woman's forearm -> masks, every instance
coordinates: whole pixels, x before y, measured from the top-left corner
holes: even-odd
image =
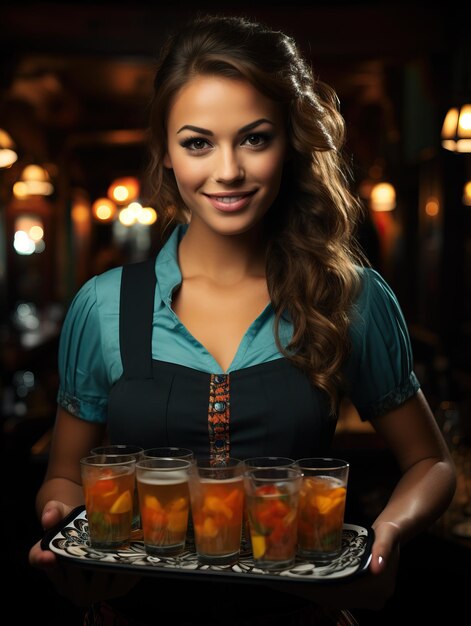
[[[454,470],[451,459],[427,458],[418,462],[406,471],[397,484],[386,506],[371,526],[374,528],[385,522],[395,524],[399,530],[401,541],[403,543],[427,528],[446,511],[453,497],[456,485]]]
[[[43,483],[38,492],[36,499],[36,511],[39,518],[41,518],[45,504],[50,501],[54,500],[59,501],[73,508],[84,503],[84,498],[82,486],[68,479],[62,478],[51,478]]]

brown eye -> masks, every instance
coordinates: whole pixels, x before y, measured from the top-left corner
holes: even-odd
[[[206,141],[201,139],[196,139],[191,142],[190,147],[197,150],[204,149],[202,148],[206,147]]]
[[[181,142],[181,146],[184,148],[194,152],[201,151],[206,149],[211,146],[206,139],[200,138],[191,138],[191,137]]]
[[[245,137],[243,144],[253,148],[262,148],[269,144],[269,143],[272,138],[272,136],[266,133],[253,133]]]
[[[262,137],[259,135],[255,134],[248,137],[247,136],[247,141],[250,145],[255,146],[257,146],[261,144],[262,142]]]

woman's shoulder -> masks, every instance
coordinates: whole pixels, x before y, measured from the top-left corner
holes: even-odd
[[[357,266],[357,271],[360,281],[359,289],[356,296],[355,303],[356,309],[363,310],[380,303],[397,305],[397,298],[392,288],[383,276],[376,270],[370,267],[361,266]]]
[[[93,278],[96,282],[96,288],[100,290],[115,289],[120,287],[121,278],[123,266],[116,266],[118,267],[111,268],[100,274],[95,275]]]
[[[373,289],[376,285],[383,286],[387,286],[387,282],[380,272],[372,267],[368,266],[361,266],[357,265],[355,268],[360,278],[362,288],[368,288],[373,287]]]
[[[88,309],[95,306],[108,312],[115,311],[118,306],[119,310],[119,302],[122,266],[119,266],[88,278],[78,290],[75,295],[71,304],[71,309]]]
[[[100,274],[95,277],[96,285],[96,296],[97,304],[101,312],[105,314],[109,314],[118,315],[120,298],[121,280],[123,266],[117,266],[119,267],[112,268]]]
[[[360,279],[360,285],[351,312],[351,329],[361,334],[373,325],[383,332],[387,334],[392,327],[405,326],[405,321],[400,304],[394,291],[384,277],[376,270],[370,267],[358,267],[358,272]]]

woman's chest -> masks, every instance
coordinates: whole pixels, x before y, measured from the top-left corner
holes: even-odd
[[[227,287],[223,288],[205,285],[201,286],[186,280],[178,291],[173,294],[172,309],[188,332],[211,354],[223,370],[227,371],[245,335],[253,323],[257,319],[267,306],[269,299],[265,281],[257,281],[231,288]]]

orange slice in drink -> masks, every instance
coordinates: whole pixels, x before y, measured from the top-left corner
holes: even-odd
[[[214,496],[206,496],[203,507],[203,512],[211,514],[219,514],[223,515],[227,519],[231,519],[233,516],[233,511],[225,503],[221,498]]]
[[[187,527],[187,522],[188,516],[186,511],[173,511],[168,514],[168,530],[171,532],[184,532]]]
[[[161,505],[159,501],[155,496],[147,495],[145,497],[145,507],[147,507],[155,511],[162,511],[163,507]]]
[[[254,559],[258,559],[262,558],[266,551],[266,542],[264,536],[256,535],[251,537],[252,550]]]
[[[133,505],[131,495],[128,489],[118,497],[113,504],[110,509],[110,513],[115,514],[120,514],[125,513],[131,510]]]

